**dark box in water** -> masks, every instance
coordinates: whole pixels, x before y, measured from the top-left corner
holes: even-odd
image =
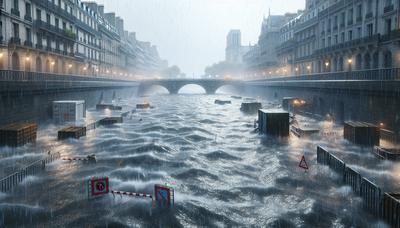
[[[150,108],[150,104],[148,103],[144,103],[140,104],[137,104],[136,107],[138,109],[146,109]]]
[[[58,140],[62,140],[70,138],[80,139],[79,138],[86,135],[86,127],[80,127],[70,126],[58,131]]]
[[[35,123],[14,123],[1,127],[0,130],[0,145],[4,145],[8,146],[15,147],[21,146],[27,143],[34,142],[36,141],[37,135],[37,124]]]
[[[243,112],[250,113],[255,113],[260,109],[262,108],[262,104],[258,102],[245,102],[241,104],[241,108],[239,109]]]
[[[277,136],[284,137],[289,136],[289,112],[279,111],[264,110],[260,109],[262,110],[258,110],[258,124],[260,133]]]
[[[319,129],[303,127],[299,127],[293,126],[291,128],[291,133],[292,131],[294,135],[295,134],[298,137],[309,136],[314,134],[319,133]]]
[[[241,96],[237,96],[233,95],[232,97],[231,95],[231,98],[236,99],[242,99],[242,97]]]
[[[299,98],[291,97],[284,97],[282,100],[282,108],[285,110],[289,110],[289,108],[293,105],[293,101]]]
[[[122,110],[122,107],[120,106],[116,106],[112,104],[97,104],[96,106],[96,110],[102,110],[106,109],[113,110]]]
[[[363,122],[357,122],[349,121],[344,124],[344,138],[353,143],[361,145],[370,146],[376,145],[379,146],[380,136],[380,132],[379,128],[375,125]]]
[[[386,148],[375,146],[374,149],[374,153],[379,157],[383,159],[392,160],[400,160],[400,149],[398,148]]]
[[[214,104],[215,103],[216,104],[223,105],[227,104],[231,104],[232,102],[228,100],[217,100],[219,99],[215,100]]]
[[[122,123],[123,122],[123,118],[121,117],[107,117],[98,121],[99,125],[110,125],[118,123]]]

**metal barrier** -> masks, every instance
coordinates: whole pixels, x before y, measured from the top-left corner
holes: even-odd
[[[0,188],[1,192],[7,192],[11,191],[13,187],[14,187],[24,180],[26,177],[30,176],[35,175],[44,170],[46,165],[60,158],[61,156],[60,152],[55,153],[51,154],[44,159],[36,161],[30,164],[24,168],[19,171],[9,175],[6,177],[0,180]]]
[[[360,194],[361,178],[361,174],[349,167],[345,167],[344,179],[344,183],[351,186],[354,192],[359,195]]]
[[[382,216],[385,221],[392,227],[400,227],[400,203],[399,198],[400,200],[400,196],[399,194],[395,194],[385,193],[383,197],[383,207]]]
[[[327,165],[339,174],[343,175],[343,182],[348,185],[352,187],[353,191],[363,199],[363,207],[374,215],[385,220],[390,225],[393,227],[400,227],[400,194],[395,194],[383,193],[380,187],[364,177],[364,178],[356,171],[349,167],[347,167],[345,163],[330,153],[326,150],[319,146],[318,145],[317,152],[317,162],[320,164]]]
[[[360,191],[360,195],[363,199],[364,204],[364,208],[366,209],[375,215],[379,217],[382,215],[382,202],[381,197],[382,199],[381,189],[373,183],[367,179],[366,178],[362,178],[361,182]]]

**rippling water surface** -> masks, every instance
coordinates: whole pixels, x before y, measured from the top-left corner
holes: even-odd
[[[51,144],[53,150],[63,150],[63,157],[82,156],[96,153],[98,164],[71,163],[60,160],[51,164],[44,173],[28,178],[15,189],[13,194],[0,194],[0,226],[39,227],[84,227],[103,226],[186,227],[191,226],[224,227],[252,226],[261,227],[370,227],[383,225],[361,209],[361,200],[354,195],[349,187],[339,185],[338,178],[327,167],[316,166],[316,144],[321,143],[336,148],[342,141],[328,141],[318,136],[313,139],[299,139],[293,136],[286,140],[265,137],[254,133],[253,122],[256,116],[243,114],[239,111],[241,100],[232,100],[232,104],[221,106],[213,104],[215,99],[231,99],[224,95],[158,95],[145,98],[133,98],[127,102],[132,105],[145,99],[156,107],[150,110],[138,111],[130,117],[124,119],[124,123],[108,127],[101,127],[88,133],[87,137],[61,142],[56,141],[56,131],[59,127],[52,125],[43,126],[36,146],[30,145],[20,148],[18,153],[0,160],[5,166],[22,155],[30,155],[32,160],[39,156],[37,148]],[[109,176],[113,190],[140,192],[152,192],[155,183],[166,183],[175,189],[175,208],[162,212],[152,208],[150,200],[108,196],[88,201],[86,182],[90,176]],[[297,164],[304,153],[311,169],[307,172],[301,171]],[[263,100],[265,108],[278,108],[279,102]],[[10,148],[0,148],[7,154]]]

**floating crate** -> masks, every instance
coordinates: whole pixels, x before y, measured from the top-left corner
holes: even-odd
[[[122,106],[118,106],[111,104],[97,104],[96,106],[96,110],[103,110],[107,109],[112,110],[122,110]]]
[[[314,134],[319,133],[320,130],[318,129],[303,127],[298,127],[292,126],[290,131],[298,137],[306,137]]]
[[[258,112],[258,124],[260,133],[277,136],[284,137],[289,136],[289,114],[288,112],[280,111],[276,111],[266,110],[260,109]]]
[[[232,102],[228,100],[217,100],[219,99],[215,100],[214,104],[215,103],[216,104],[223,105],[227,104],[231,104]]]
[[[107,117],[98,121],[99,125],[112,125],[117,123],[121,123],[123,122],[123,118],[121,117]]]
[[[137,104],[136,107],[138,109],[146,109],[150,108],[150,104],[148,103],[144,103],[140,104]]]
[[[231,98],[236,99],[242,99],[242,97],[240,96],[231,96]]]
[[[86,112],[85,101],[83,100],[74,101],[70,100],[65,100],[67,101],[54,101],[53,104],[53,120],[58,123],[66,122],[75,121],[82,119],[86,116]]]
[[[282,108],[285,110],[289,110],[292,105],[294,100],[299,99],[295,97],[284,97],[282,100]]]
[[[73,138],[78,139],[81,137],[86,135],[86,127],[81,127],[69,126],[71,127],[67,127],[59,131],[58,132],[58,139],[61,140],[67,139],[69,138]]]
[[[350,121],[345,123],[344,128],[344,138],[351,142],[356,144],[368,146],[372,146],[376,145],[379,146],[380,137],[380,133],[379,128],[375,125],[363,122],[356,122]]]
[[[379,157],[383,159],[392,160],[400,160],[400,148],[386,148],[375,146],[374,149],[374,153]]]
[[[262,108],[262,104],[258,102],[245,102],[241,104],[241,108],[239,109],[243,112],[250,113],[257,113],[258,110]]]
[[[34,142],[36,141],[37,135],[37,124],[35,123],[14,123],[0,128],[0,145],[15,147],[21,146],[27,143]]]

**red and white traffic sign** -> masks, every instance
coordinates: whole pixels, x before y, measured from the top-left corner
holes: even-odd
[[[303,155],[300,162],[298,166],[303,169],[306,170],[310,169],[309,168],[306,161],[305,156]]]
[[[109,193],[109,181],[108,177],[96,178],[98,177],[92,177],[91,180],[91,195],[93,196],[97,196],[104,195]]]

